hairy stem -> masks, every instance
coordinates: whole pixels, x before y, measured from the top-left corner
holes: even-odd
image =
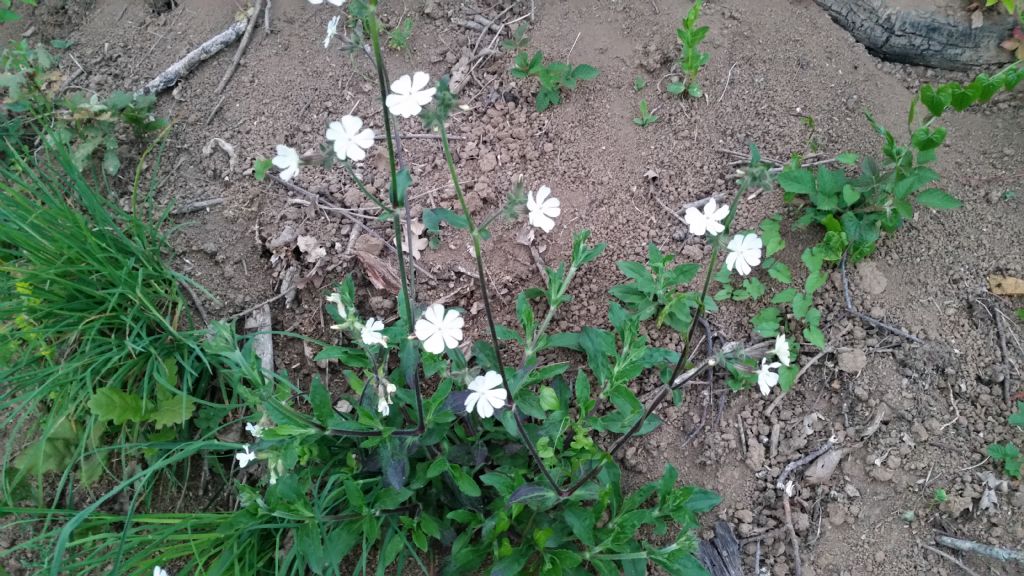
[[[455,193],[465,216],[472,241],[486,317],[502,381],[516,425],[517,431],[532,457],[550,485],[556,492],[561,493],[557,483],[543,462],[532,440],[528,435],[522,415],[516,405],[501,356],[500,345],[496,330],[488,288],[480,241],[480,233],[470,212],[463,193],[450,149],[447,133],[443,121],[439,127],[442,149],[449,171]]]

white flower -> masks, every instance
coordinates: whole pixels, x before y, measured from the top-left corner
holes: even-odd
[[[250,451],[250,447],[248,443],[243,446],[243,452],[236,453],[235,457],[239,464],[239,468],[244,468],[252,461],[256,458],[256,453]]]
[[[324,41],[324,49],[328,48],[330,43],[332,39],[337,33],[338,25],[340,21],[340,16],[335,16],[328,22],[327,26],[326,35]]]
[[[779,334],[775,340],[774,351],[775,354],[783,365],[790,366],[791,360],[790,349],[789,344],[784,334]]]
[[[374,132],[369,128],[362,130],[363,122],[360,118],[350,115],[346,115],[338,122],[331,122],[326,133],[326,138],[334,142],[334,150],[337,157],[341,160],[349,159],[356,162],[361,161],[366,157],[366,150],[374,145]]]
[[[159,566],[155,566],[153,570],[153,576],[170,576],[168,572],[161,567]]]
[[[421,258],[421,253],[429,247],[429,240],[422,235],[426,229],[425,225],[418,220],[413,220],[410,227],[412,234],[411,252],[413,259],[417,260]],[[407,234],[403,234],[401,244],[401,248],[404,253],[410,253],[409,245],[407,241]]]
[[[337,7],[343,6],[345,0],[326,0],[331,4]],[[319,5],[323,4],[324,0],[309,0],[310,3],[314,5]]]
[[[786,484],[784,490],[785,488],[785,493],[788,497],[792,497],[795,492],[795,486],[793,481],[789,480]]]
[[[334,303],[337,307],[338,314],[342,320],[347,319],[347,311],[339,293],[336,292],[329,295],[325,300],[329,303]],[[340,329],[340,325],[332,325],[331,329]]]
[[[503,379],[496,371],[488,371],[485,375],[475,377],[468,387],[472,391],[465,400],[465,408],[469,413],[475,409],[480,417],[487,418],[493,416],[495,410],[505,406],[507,396],[507,392],[502,386]]]
[[[380,333],[384,327],[383,321],[373,318],[369,318],[361,331],[361,339],[365,345],[387,345],[387,338]]]
[[[378,402],[377,411],[383,416],[388,416],[390,412],[390,406],[393,402],[392,395],[397,391],[397,387],[392,383],[385,380],[383,384],[379,384],[377,389],[378,393]]]
[[[248,433],[252,436],[257,439],[261,439],[265,428],[259,424],[250,423],[246,423],[245,428]]]
[[[290,180],[299,173],[301,162],[297,151],[285,145],[276,145],[276,155],[272,160],[272,164],[280,169],[280,178],[285,181]]]
[[[730,241],[727,247],[729,251],[726,260],[726,266],[731,271],[735,269],[742,276],[748,275],[751,271],[753,267],[761,264],[761,251],[763,244],[761,238],[754,233],[736,235]]]
[[[541,229],[546,233],[551,231],[555,224],[554,218],[558,217],[561,213],[560,202],[557,198],[549,197],[551,190],[546,186],[542,186],[537,190],[535,198],[533,191],[528,192],[527,204],[527,208],[529,212],[529,223],[532,225]]]
[[[415,336],[423,342],[423,346],[426,351],[435,354],[442,354],[445,349],[455,349],[463,337],[464,320],[459,312],[455,310],[447,310],[440,304],[432,304],[424,312],[422,316],[415,324]]]
[[[728,205],[719,207],[715,199],[711,198],[703,208],[703,211],[694,207],[688,208],[685,213],[684,220],[689,227],[689,232],[694,235],[702,236],[706,233],[713,236],[720,234],[724,231],[724,226],[721,222],[728,216],[730,209]]]
[[[771,371],[778,368],[782,365],[778,362],[766,363],[762,357],[761,366],[757,373],[758,385],[762,394],[768,396],[772,388],[778,384],[780,375],[776,372]]]
[[[407,118],[418,115],[422,111],[422,107],[429,103],[436,92],[436,88],[425,88],[429,82],[429,74],[419,71],[412,76],[406,75],[401,76],[391,84],[391,93],[386,98],[385,104],[392,114]]]

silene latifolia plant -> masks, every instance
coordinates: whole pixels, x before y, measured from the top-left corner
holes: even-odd
[[[354,0],[329,23],[325,47],[338,36],[341,23],[367,35],[379,86],[390,183],[386,200],[373,196],[359,179],[357,165],[376,144],[371,122],[350,114],[326,127],[325,164],[337,163],[392,224],[401,283],[396,321],[366,316],[350,276],[324,297],[339,344],[324,344],[316,360],[334,360],[342,367],[335,380],[302,385],[262,369],[249,341],[238,339],[229,323],[215,323],[205,348],[215,368],[241,400],[248,443],[230,445],[234,465],[251,473],[238,480],[238,510],[189,516],[76,517],[61,530],[51,574],[61,573],[92,549],[91,557],[152,574],[348,574],[421,572],[425,574],[645,574],[653,566],[671,574],[704,574],[695,556],[697,519],[720,502],[717,494],[678,483],[678,471],[669,464],[660,479],[625,493],[615,457],[631,439],[658,427],[657,407],[670,397],[679,398],[696,376],[710,382],[724,365],[735,388],[756,386],[766,395],[785,382],[785,370],[796,371],[796,344],[779,318],[765,340],[714,347],[705,315],[717,309],[710,287],[733,274],[748,280],[766,263],[764,232],[730,230],[745,190],[768,186],[766,169],[754,158],[729,206],[710,203],[685,215],[691,233],[706,238],[713,250],[704,273],[697,264],[670,265],[672,258],[651,245],[649,263],[619,262],[629,282],[611,289],[607,329],[584,325],[578,331],[553,333],[551,327],[579,271],[602,254],[604,244],[592,244],[585,229],[574,236],[568,262],[547,269],[547,288],[528,288],[517,295],[513,326],[497,325],[482,254],[490,220],[481,222],[468,210],[449,143],[447,123],[457,103],[444,78],[434,84],[424,71],[390,79],[381,52],[381,32],[375,0]],[[417,118],[437,134],[461,212],[440,211],[434,216],[470,237],[487,324],[486,338],[468,343],[461,310],[417,300],[408,196],[413,179],[397,153],[397,134]],[[562,206],[547,186],[539,186],[522,202],[513,195],[507,206],[545,234],[557,226]],[[282,180],[292,179],[305,167],[296,150],[280,144],[272,161]],[[682,333],[682,351],[654,347],[640,330],[643,323]],[[630,385],[640,377],[656,377],[661,385],[642,401]],[[121,534],[107,534],[101,526],[130,525]],[[584,359],[578,367],[554,357]],[[684,289],[697,280],[698,291]]]

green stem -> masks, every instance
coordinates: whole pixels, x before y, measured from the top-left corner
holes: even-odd
[[[383,211],[386,215],[390,215],[392,211],[384,205],[382,201],[368,191],[363,182],[356,174],[349,160],[344,160],[342,163],[362,194],[370,200]]]
[[[480,232],[476,225],[465,199],[454,163],[444,122],[440,122],[438,128],[443,152],[458,201],[465,216],[472,241],[486,317],[491,336],[499,371],[508,399],[508,405],[514,417],[518,433],[533,459],[553,489],[561,495],[561,490],[556,481],[548,470],[528,434],[521,413],[516,405],[501,356],[500,347],[493,316],[480,243]]]

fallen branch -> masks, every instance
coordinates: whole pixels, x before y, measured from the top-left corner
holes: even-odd
[[[174,86],[178,81],[189,73],[203,61],[211,57],[243,35],[248,25],[248,18],[233,23],[226,29],[207,41],[165,70],[143,87],[135,92],[136,95],[155,94]]]
[[[786,480],[796,469],[811,462],[823,454],[831,450],[835,444],[831,437],[826,443],[805,456],[787,465],[779,476],[776,482],[776,488],[785,491]]]
[[[992,546],[942,535],[937,535],[935,538],[936,542],[944,546],[965,552],[980,554],[1002,561],[1013,561],[1019,563],[1024,564],[1024,551]]]
[[[224,90],[239,65],[241,59],[250,41],[252,33],[260,11],[263,0],[255,0],[254,8],[248,16],[248,23],[232,62],[215,91],[215,94],[221,94]]]
[[[951,555],[941,550],[918,541],[918,545],[954,563],[970,576],[979,576],[976,572],[970,569],[959,560]]]
[[[171,210],[170,215],[175,216],[189,214],[207,209],[207,208],[223,204],[225,200],[224,198],[215,198],[194,202],[172,210]]]

